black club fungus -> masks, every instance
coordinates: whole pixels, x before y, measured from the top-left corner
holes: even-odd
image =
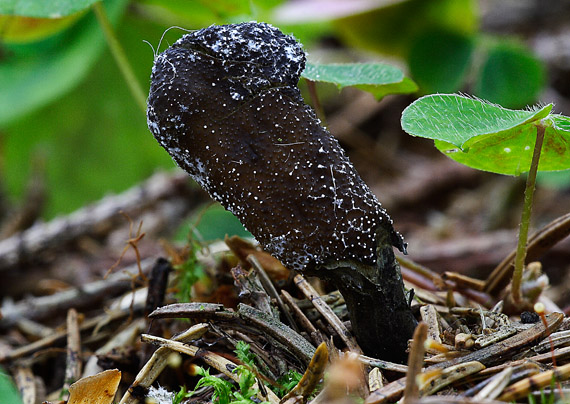
[[[305,55],[301,47],[293,38],[266,24],[246,23],[237,25],[213,26],[185,36],[158,57],[153,70],[148,112],[149,127],[155,136],[177,162],[184,169],[217,200],[238,217],[263,246],[291,269],[302,270],[337,258],[352,258],[372,263],[375,259],[375,231],[381,225],[390,231],[397,246],[403,248],[402,239],[392,230],[392,222],[376,198],[359,176],[336,140],[320,125],[313,112],[303,101],[297,83],[305,63]]]
[[[185,35],[165,51],[156,57],[152,73],[147,117],[149,129],[178,164],[227,209],[234,213],[265,249],[291,269],[315,273],[359,288],[362,280],[342,279],[330,275],[340,267],[353,266],[376,267],[386,265],[379,262],[379,245],[393,245],[405,252],[403,238],[393,229],[391,220],[376,198],[358,174],[335,138],[321,126],[312,109],[304,103],[297,84],[305,65],[305,54],[300,44],[271,25],[251,22],[224,26],[213,26]],[[394,277],[403,293],[396,300],[405,301],[398,265]],[[401,335],[403,341],[411,335]],[[368,273],[361,276],[375,277]]]

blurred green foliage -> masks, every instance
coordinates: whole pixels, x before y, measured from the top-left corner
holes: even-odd
[[[185,261],[181,264],[175,266],[174,268],[176,272],[176,286],[177,290],[176,297],[178,302],[190,302],[192,298],[192,288],[195,283],[205,276],[203,265],[199,260],[197,254],[201,248],[200,244],[191,238],[187,240],[188,255]]]
[[[146,128],[146,119],[134,101],[106,45],[104,37],[91,9],[93,0],[47,2],[43,0],[7,0],[0,5],[0,26],[2,34],[0,62],[0,186],[14,201],[21,197],[30,173],[33,158],[44,161],[49,198],[45,216],[49,218],[59,213],[69,212],[110,192],[118,192],[145,178],[156,169],[174,167],[171,159],[156,143]],[[104,5],[143,91],[148,91],[153,52],[144,39],[157,47],[164,30],[172,25],[194,30],[209,25],[253,20],[269,22],[296,36],[310,53],[322,37],[334,37],[351,49],[372,50],[377,54],[370,59],[396,56],[406,63],[421,92],[450,92],[473,86],[475,94],[510,107],[533,102],[544,81],[543,69],[533,56],[519,44],[512,45],[496,38],[492,42],[478,32],[477,3],[473,0],[408,0],[362,6],[360,2],[347,2],[339,9],[332,0],[329,7],[315,1],[287,2],[280,0],[106,0]],[[180,37],[184,31],[172,28],[165,34],[159,52]],[[525,82],[525,92],[519,86],[513,91],[512,74],[517,74],[517,83]],[[481,54],[485,61],[475,66],[473,62]]]
[[[542,64],[524,47],[520,43],[509,41],[491,41],[492,45],[488,48],[485,60],[474,86],[474,93],[481,98],[510,107],[523,107],[536,101],[537,94],[542,90],[545,80],[545,73]]]
[[[435,30],[425,32],[414,41],[410,49],[409,59],[408,57],[410,71],[424,92],[454,92],[461,88],[469,69],[471,57],[474,47],[474,42],[472,36],[456,32]]]
[[[77,64],[61,62],[63,69],[50,69],[53,81],[67,87],[66,80],[79,82],[72,91],[62,94],[67,88],[52,91],[52,87],[42,81],[41,65],[50,63],[61,55],[59,46],[54,53],[46,53],[28,77],[23,77],[21,87],[9,87],[14,91],[10,96],[20,98],[21,94],[46,92],[42,95],[44,107],[36,110],[37,104],[27,105],[31,110],[24,116],[12,120],[2,128],[2,175],[1,182],[11,195],[21,195],[30,174],[31,160],[41,158],[45,163],[49,201],[46,216],[51,217],[58,213],[69,212],[110,192],[118,192],[151,174],[158,167],[174,167],[170,158],[157,147],[153,137],[149,136],[145,117],[133,100],[109,52],[104,50],[104,41],[92,16],[87,14],[80,22],[95,30],[96,40],[83,43],[84,47],[79,47],[77,56],[81,57],[83,48],[86,58],[92,58],[90,65],[84,69],[84,61],[77,60]],[[140,38],[156,38],[162,34],[163,29],[127,15],[117,31],[130,60],[137,61],[133,66],[140,81],[147,89],[153,56],[150,47]],[[3,92],[0,110],[12,110],[9,95]],[[85,71],[78,77],[73,71],[74,67]],[[95,55],[90,54],[93,46],[99,48]],[[74,26],[69,30],[80,30],[85,27]]]
[[[545,82],[544,68],[538,59],[520,42],[513,38],[492,37],[478,31],[477,1],[473,0],[408,0],[338,20],[339,33],[349,44],[400,57],[407,61],[412,78],[419,84],[423,94],[434,93],[447,93],[465,90],[479,97],[509,108],[520,108],[535,102]]]
[[[365,12],[346,16],[337,20],[335,24],[340,35],[352,46],[361,47],[385,54],[408,58],[413,47],[418,38],[437,30],[471,35],[477,30],[478,22],[476,4],[474,0],[410,0],[391,2],[387,7],[374,8]]]
[[[0,370],[0,397],[2,398],[2,402],[13,404],[22,404],[22,400],[19,393],[17,389],[14,385],[10,378],[4,371],[1,367]]]
[[[235,235],[242,237],[253,237],[250,233],[246,231],[240,221],[233,214],[226,210],[219,203],[212,203],[211,205],[198,212],[190,218],[180,228],[174,239],[182,241],[188,239],[188,230],[189,228],[196,238],[202,242],[209,242],[217,240],[223,240],[226,234],[230,236]]]
[[[5,16],[2,20],[9,30],[8,36],[3,45],[4,56],[0,68],[0,86],[3,90],[0,94],[0,124],[7,124],[37,107],[53,101],[83,80],[92,67],[93,63],[98,59],[105,45],[97,22],[91,12],[80,16],[65,18],[66,24],[45,24],[54,20],[38,19],[11,19]],[[109,17],[116,21],[124,11],[127,0],[113,1],[109,10]],[[28,31],[35,31],[30,35]]]
[[[64,0],[52,1],[26,0],[4,0],[0,5],[0,14],[13,15],[43,18],[61,18],[83,10],[99,0]]]

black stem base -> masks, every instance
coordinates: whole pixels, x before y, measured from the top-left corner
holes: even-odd
[[[379,240],[377,251],[378,260],[375,267],[367,266],[357,262],[336,262],[328,265],[320,271],[318,275],[332,281],[344,297],[351,320],[353,332],[365,355],[392,362],[405,363],[407,359],[406,349],[408,341],[412,336],[417,323],[410,308],[408,299],[404,288],[400,269],[395,257],[391,243],[387,240]]]

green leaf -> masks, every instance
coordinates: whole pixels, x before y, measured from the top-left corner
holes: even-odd
[[[17,389],[14,385],[9,375],[6,374],[2,368],[0,368],[0,397],[2,398],[2,402],[14,404],[21,404],[22,400],[19,393]]]
[[[465,165],[482,170],[509,175],[517,175],[529,169],[536,137],[536,125],[540,124],[546,126],[545,137],[538,169],[544,171],[570,169],[570,118],[559,115],[551,115],[552,104],[530,110],[511,110],[476,99],[452,94],[426,96],[417,100],[404,110],[401,121],[403,130],[412,135],[433,139],[437,148],[449,157]]]
[[[3,45],[19,44],[23,43],[43,40],[64,30],[69,27],[81,17],[84,13],[78,13],[62,18],[53,19],[45,18],[34,18],[5,15],[0,15],[0,26],[4,27],[2,34]]]
[[[380,63],[358,63],[336,64],[317,64],[307,63],[306,67],[301,76],[309,80],[332,83],[338,86],[339,89],[349,86],[353,86],[369,92],[379,99],[388,94],[401,93],[408,93],[416,91],[417,87],[413,81],[405,77],[402,71],[398,68],[391,65]]]
[[[302,76],[310,80],[333,83],[339,86],[339,88],[363,84],[368,84],[379,85],[403,81],[404,76],[401,70],[394,66],[378,63],[358,63],[336,64],[319,64],[307,63]]]
[[[520,108],[535,102],[545,83],[545,73],[541,62],[528,50],[523,46],[516,43],[503,41],[494,46],[489,52],[477,78],[474,88],[474,92],[477,96],[510,108]]]
[[[29,112],[52,101],[76,85],[87,73],[103,49],[104,41],[101,31],[93,15],[89,13],[68,29],[55,37],[48,40],[30,44],[7,46],[8,56],[0,65],[0,125],[4,125]],[[125,8],[128,1],[124,0],[107,1],[109,17],[116,21]]]
[[[5,0],[0,3],[0,14],[45,18],[60,18],[80,11],[86,9],[99,0],[53,0],[49,1],[43,0]]]
[[[510,110],[478,99],[452,94],[427,95],[415,101],[402,112],[402,127],[408,134],[448,142],[464,150],[468,147],[467,142],[476,137],[512,129],[525,123],[534,121],[544,118],[552,108],[550,104],[538,110],[527,111],[519,110]]]
[[[378,100],[382,99],[384,96],[398,94],[408,94],[416,92],[418,88],[417,84],[411,79],[405,76],[402,81],[396,83],[381,85],[356,85],[355,87],[368,92],[372,94]]]
[[[460,89],[467,73],[474,47],[474,42],[471,36],[461,33],[439,30],[427,31],[419,36],[413,43],[408,60],[410,69],[410,73],[425,93],[444,92],[452,92]]]

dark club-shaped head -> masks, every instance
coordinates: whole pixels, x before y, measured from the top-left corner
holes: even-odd
[[[236,215],[263,247],[290,268],[297,270],[312,270],[331,261],[352,260],[370,265],[375,265],[378,231],[389,232],[392,244],[404,250],[402,238],[393,230],[391,220],[370,190],[357,173],[338,143],[320,124],[314,113],[303,101],[297,83],[305,63],[305,52],[293,37],[285,35],[271,25],[252,22],[225,26],[211,26],[184,36],[156,58],[152,73],[150,94],[148,101],[148,125],[155,137],[181,167],[226,208]]]

